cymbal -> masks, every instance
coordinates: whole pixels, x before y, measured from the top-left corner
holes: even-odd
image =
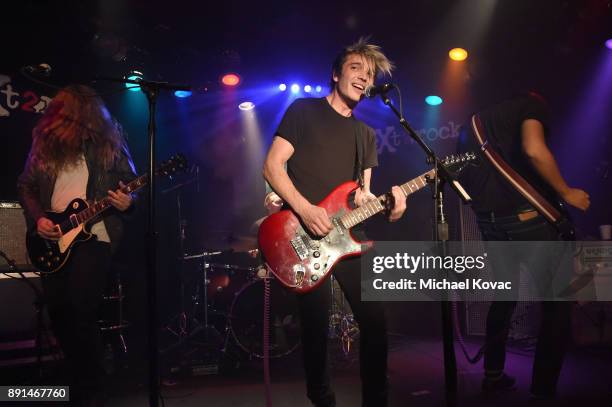
[[[228,241],[229,247],[235,251],[242,252],[246,252],[256,250],[258,246],[256,237],[247,235],[232,235],[227,239]]]

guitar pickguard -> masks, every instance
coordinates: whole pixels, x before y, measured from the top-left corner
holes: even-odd
[[[68,250],[75,239],[83,230],[83,226],[82,224],[77,227],[73,229],[62,235],[58,241],[58,245],[60,253],[64,253]]]
[[[305,231],[301,224],[296,229],[294,238],[291,240],[291,244],[300,262],[293,263],[292,272],[287,273],[285,277],[289,279],[288,284],[294,287],[303,289],[317,284],[319,280],[323,278],[328,274],[335,263],[341,258],[347,255],[363,251],[361,245],[353,240],[348,230],[343,227],[339,220],[345,211],[342,208],[331,220],[334,227],[330,233],[323,238],[313,238]]]

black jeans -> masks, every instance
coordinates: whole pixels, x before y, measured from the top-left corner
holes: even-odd
[[[533,368],[531,391],[537,394],[551,394],[555,392],[570,334],[570,311],[571,303],[559,301],[543,301],[542,306],[542,319],[538,337]],[[484,241],[560,241],[559,232],[539,215],[527,221],[521,221],[516,215],[497,218],[478,218],[478,222]],[[489,377],[497,376],[503,372],[505,361],[505,347],[512,315],[517,303],[516,301],[493,301],[487,315],[486,344],[484,359],[485,375]],[[492,265],[494,274],[496,268],[515,268],[517,277],[519,273],[519,262],[531,262],[538,257],[538,245],[534,243],[529,249],[514,253],[503,260],[504,264],[496,264],[492,257]],[[538,272],[554,275],[554,264],[538,264]]]
[[[74,247],[66,264],[59,272],[43,277],[42,282],[53,330],[63,351],[69,371],[71,399],[91,396],[101,391],[104,372],[102,363],[103,355],[103,347],[99,328],[97,322],[99,309],[107,280],[111,257],[110,244],[98,241],[94,239],[78,244]]]
[[[359,257],[338,262],[333,272],[351,307],[360,330],[360,372],[362,384],[362,394],[363,406],[384,407],[387,403],[387,357],[388,349],[384,308],[380,302],[361,302],[360,263]],[[335,406],[335,396],[331,388],[327,356],[329,313],[331,302],[331,282],[329,278],[312,292],[297,297],[301,321],[302,332],[301,336],[308,397],[317,406]]]

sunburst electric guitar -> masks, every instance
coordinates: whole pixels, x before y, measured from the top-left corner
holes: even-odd
[[[326,210],[333,226],[332,231],[323,238],[317,238],[308,233],[294,212],[290,210],[284,210],[269,216],[260,226],[258,234],[259,246],[268,267],[282,285],[298,293],[305,293],[311,291],[323,282],[337,262],[347,257],[357,256],[372,247],[373,242],[357,242],[351,234],[350,229],[376,214],[385,210],[387,195],[383,195],[355,209],[349,209],[348,196],[358,187],[355,182],[351,181],[340,185],[318,205]],[[401,185],[400,189],[407,196],[423,188],[434,175],[433,169]],[[466,153],[461,155],[447,157],[442,162],[447,169],[454,172],[460,171],[468,162],[475,159],[475,153]]]
[[[46,216],[58,226],[62,234],[58,240],[52,240],[43,238],[37,233],[35,225],[26,235],[26,246],[30,260],[37,270],[46,274],[57,272],[66,264],[72,249],[78,243],[91,239],[93,235],[85,229],[85,225],[111,206],[110,200],[108,197],[98,201],[91,203],[79,198],[72,200],[63,212],[46,212]],[[186,169],[186,160],[182,155],[178,154],[160,164],[155,174],[169,176]],[[131,193],[139,190],[148,183],[148,173],[135,179],[123,187],[122,192]]]

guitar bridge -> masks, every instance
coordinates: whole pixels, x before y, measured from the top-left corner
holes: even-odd
[[[296,253],[300,259],[300,260],[304,260],[308,257],[309,251],[307,246],[304,242],[302,238],[303,237],[299,235],[290,241],[290,242]]]

